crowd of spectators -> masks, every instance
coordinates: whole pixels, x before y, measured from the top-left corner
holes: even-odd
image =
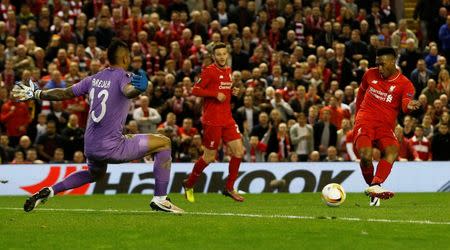
[[[401,114],[395,133],[401,146],[399,160],[450,160],[449,108],[450,80],[450,0],[418,0],[414,16],[416,21],[397,18],[392,1],[354,0],[201,0],[115,0],[109,1],[83,0],[0,0],[0,95],[1,117],[0,155],[1,163],[48,163],[83,162],[83,135],[88,115],[89,103],[87,96],[65,101],[44,101],[14,102],[9,95],[15,81],[36,81],[41,88],[47,89],[71,86],[86,76],[94,74],[107,67],[106,50],[112,38],[117,37],[127,42],[131,50],[131,72],[146,72],[152,83],[143,95],[134,99],[123,133],[163,133],[172,139],[174,162],[192,162],[202,154],[201,99],[192,95],[192,86],[197,81],[202,68],[212,63],[210,54],[211,44],[222,40],[229,48],[233,83],[242,90],[232,99],[233,115],[241,131],[246,151],[244,160],[248,162],[317,161],[357,161],[352,146],[352,131],[355,109],[355,94],[364,72],[370,67],[376,66],[376,49],[383,46],[391,46],[398,51],[398,67],[413,83],[416,89],[416,97],[423,105],[417,113]],[[228,160],[227,148],[224,144],[219,151],[218,160]],[[381,152],[374,150],[374,159],[379,159]]]

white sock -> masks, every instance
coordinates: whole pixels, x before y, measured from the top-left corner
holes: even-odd
[[[166,200],[167,196],[154,196],[154,199],[156,199],[161,202],[165,200]]]

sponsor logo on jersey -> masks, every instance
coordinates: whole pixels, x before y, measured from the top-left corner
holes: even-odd
[[[233,84],[232,82],[220,82],[219,89],[231,89],[231,88]]]

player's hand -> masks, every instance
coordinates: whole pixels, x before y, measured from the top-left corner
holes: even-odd
[[[12,90],[12,96],[18,101],[26,101],[34,99],[39,99],[41,92],[42,92],[38,87],[33,81],[29,80],[29,84],[28,86],[26,85],[22,82],[16,82],[16,83]]]
[[[217,97],[216,97],[219,102],[224,102],[226,99],[226,95],[221,92],[220,91],[217,95]]]
[[[416,110],[420,108],[421,107],[421,103],[419,101],[415,100],[412,100],[408,103],[407,108],[410,110]]]
[[[147,77],[144,72],[139,72],[139,74],[134,74],[132,75],[131,84],[133,86],[138,90],[141,92],[145,92],[148,86],[148,81]]]
[[[240,88],[236,87],[233,87],[232,93],[234,96],[238,96],[240,92]]]

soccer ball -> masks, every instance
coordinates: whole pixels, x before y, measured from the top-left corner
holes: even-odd
[[[322,199],[325,203],[326,205],[330,206],[335,207],[339,206],[345,201],[346,195],[344,188],[339,184],[335,183],[331,183],[327,185],[322,189]]]

